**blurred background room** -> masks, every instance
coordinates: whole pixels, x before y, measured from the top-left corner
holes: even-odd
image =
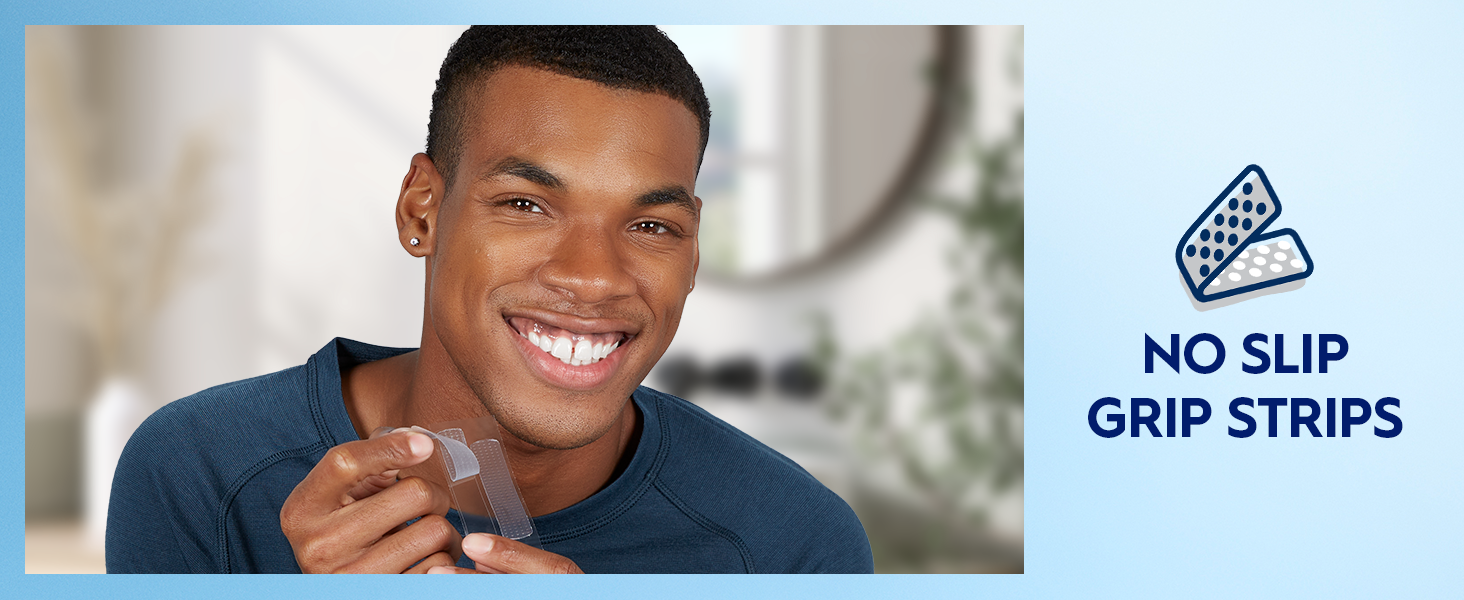
[[[851,503],[869,533],[878,572],[1023,572],[1023,43],[1021,27],[664,26],[700,74],[713,107],[712,133],[696,191],[705,203],[700,236],[702,267],[676,339],[646,383],[696,403],[794,460]],[[392,210],[411,155],[422,150],[436,69],[462,27],[28,27],[26,31],[26,330],[25,483],[27,573],[103,571],[102,536],[111,471],[130,431],[157,407],[210,386],[298,365],[336,335],[387,346],[417,346],[421,334],[423,267],[399,246]]]

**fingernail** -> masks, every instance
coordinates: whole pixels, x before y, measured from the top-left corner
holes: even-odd
[[[433,441],[425,435],[415,434],[410,434],[409,444],[412,455],[421,457],[430,455],[433,451]]]
[[[452,568],[441,566],[436,566],[430,568],[427,573],[430,574],[436,575],[453,574],[454,572]]]
[[[474,533],[465,537],[463,541],[463,549],[465,553],[481,555],[489,553],[492,549],[495,541],[488,535],[479,533]]]

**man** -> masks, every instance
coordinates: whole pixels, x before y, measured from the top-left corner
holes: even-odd
[[[850,508],[797,465],[685,401],[638,386],[672,340],[698,265],[697,231],[701,202],[692,194],[711,115],[700,82],[673,43],[654,28],[474,27],[457,40],[443,64],[433,101],[426,153],[413,156],[399,195],[396,217],[402,248],[426,262],[426,299],[420,350],[388,349],[337,338],[300,367],[207,390],[161,409],[132,437],[116,474],[107,534],[108,570],[122,572],[870,572],[868,540]],[[489,415],[498,421],[506,454],[543,549],[484,533],[462,537],[447,518],[450,500],[443,488],[402,472],[432,456],[432,440],[400,427]]]

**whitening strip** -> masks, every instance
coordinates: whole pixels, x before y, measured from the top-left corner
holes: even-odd
[[[485,418],[449,422],[425,427],[414,426],[410,428],[434,439],[441,450],[438,454],[449,481],[448,486],[464,535],[477,532],[494,534],[538,547],[542,547],[521,497],[515,485],[499,439],[497,425],[490,416]]]

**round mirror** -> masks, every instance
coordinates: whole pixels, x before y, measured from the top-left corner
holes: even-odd
[[[910,189],[933,153],[941,131],[951,118],[960,42],[958,28],[919,26],[663,26],[701,77],[713,110],[710,137],[695,191],[704,202],[700,230],[701,274],[736,281],[762,281],[786,278],[826,263],[870,235]]]

